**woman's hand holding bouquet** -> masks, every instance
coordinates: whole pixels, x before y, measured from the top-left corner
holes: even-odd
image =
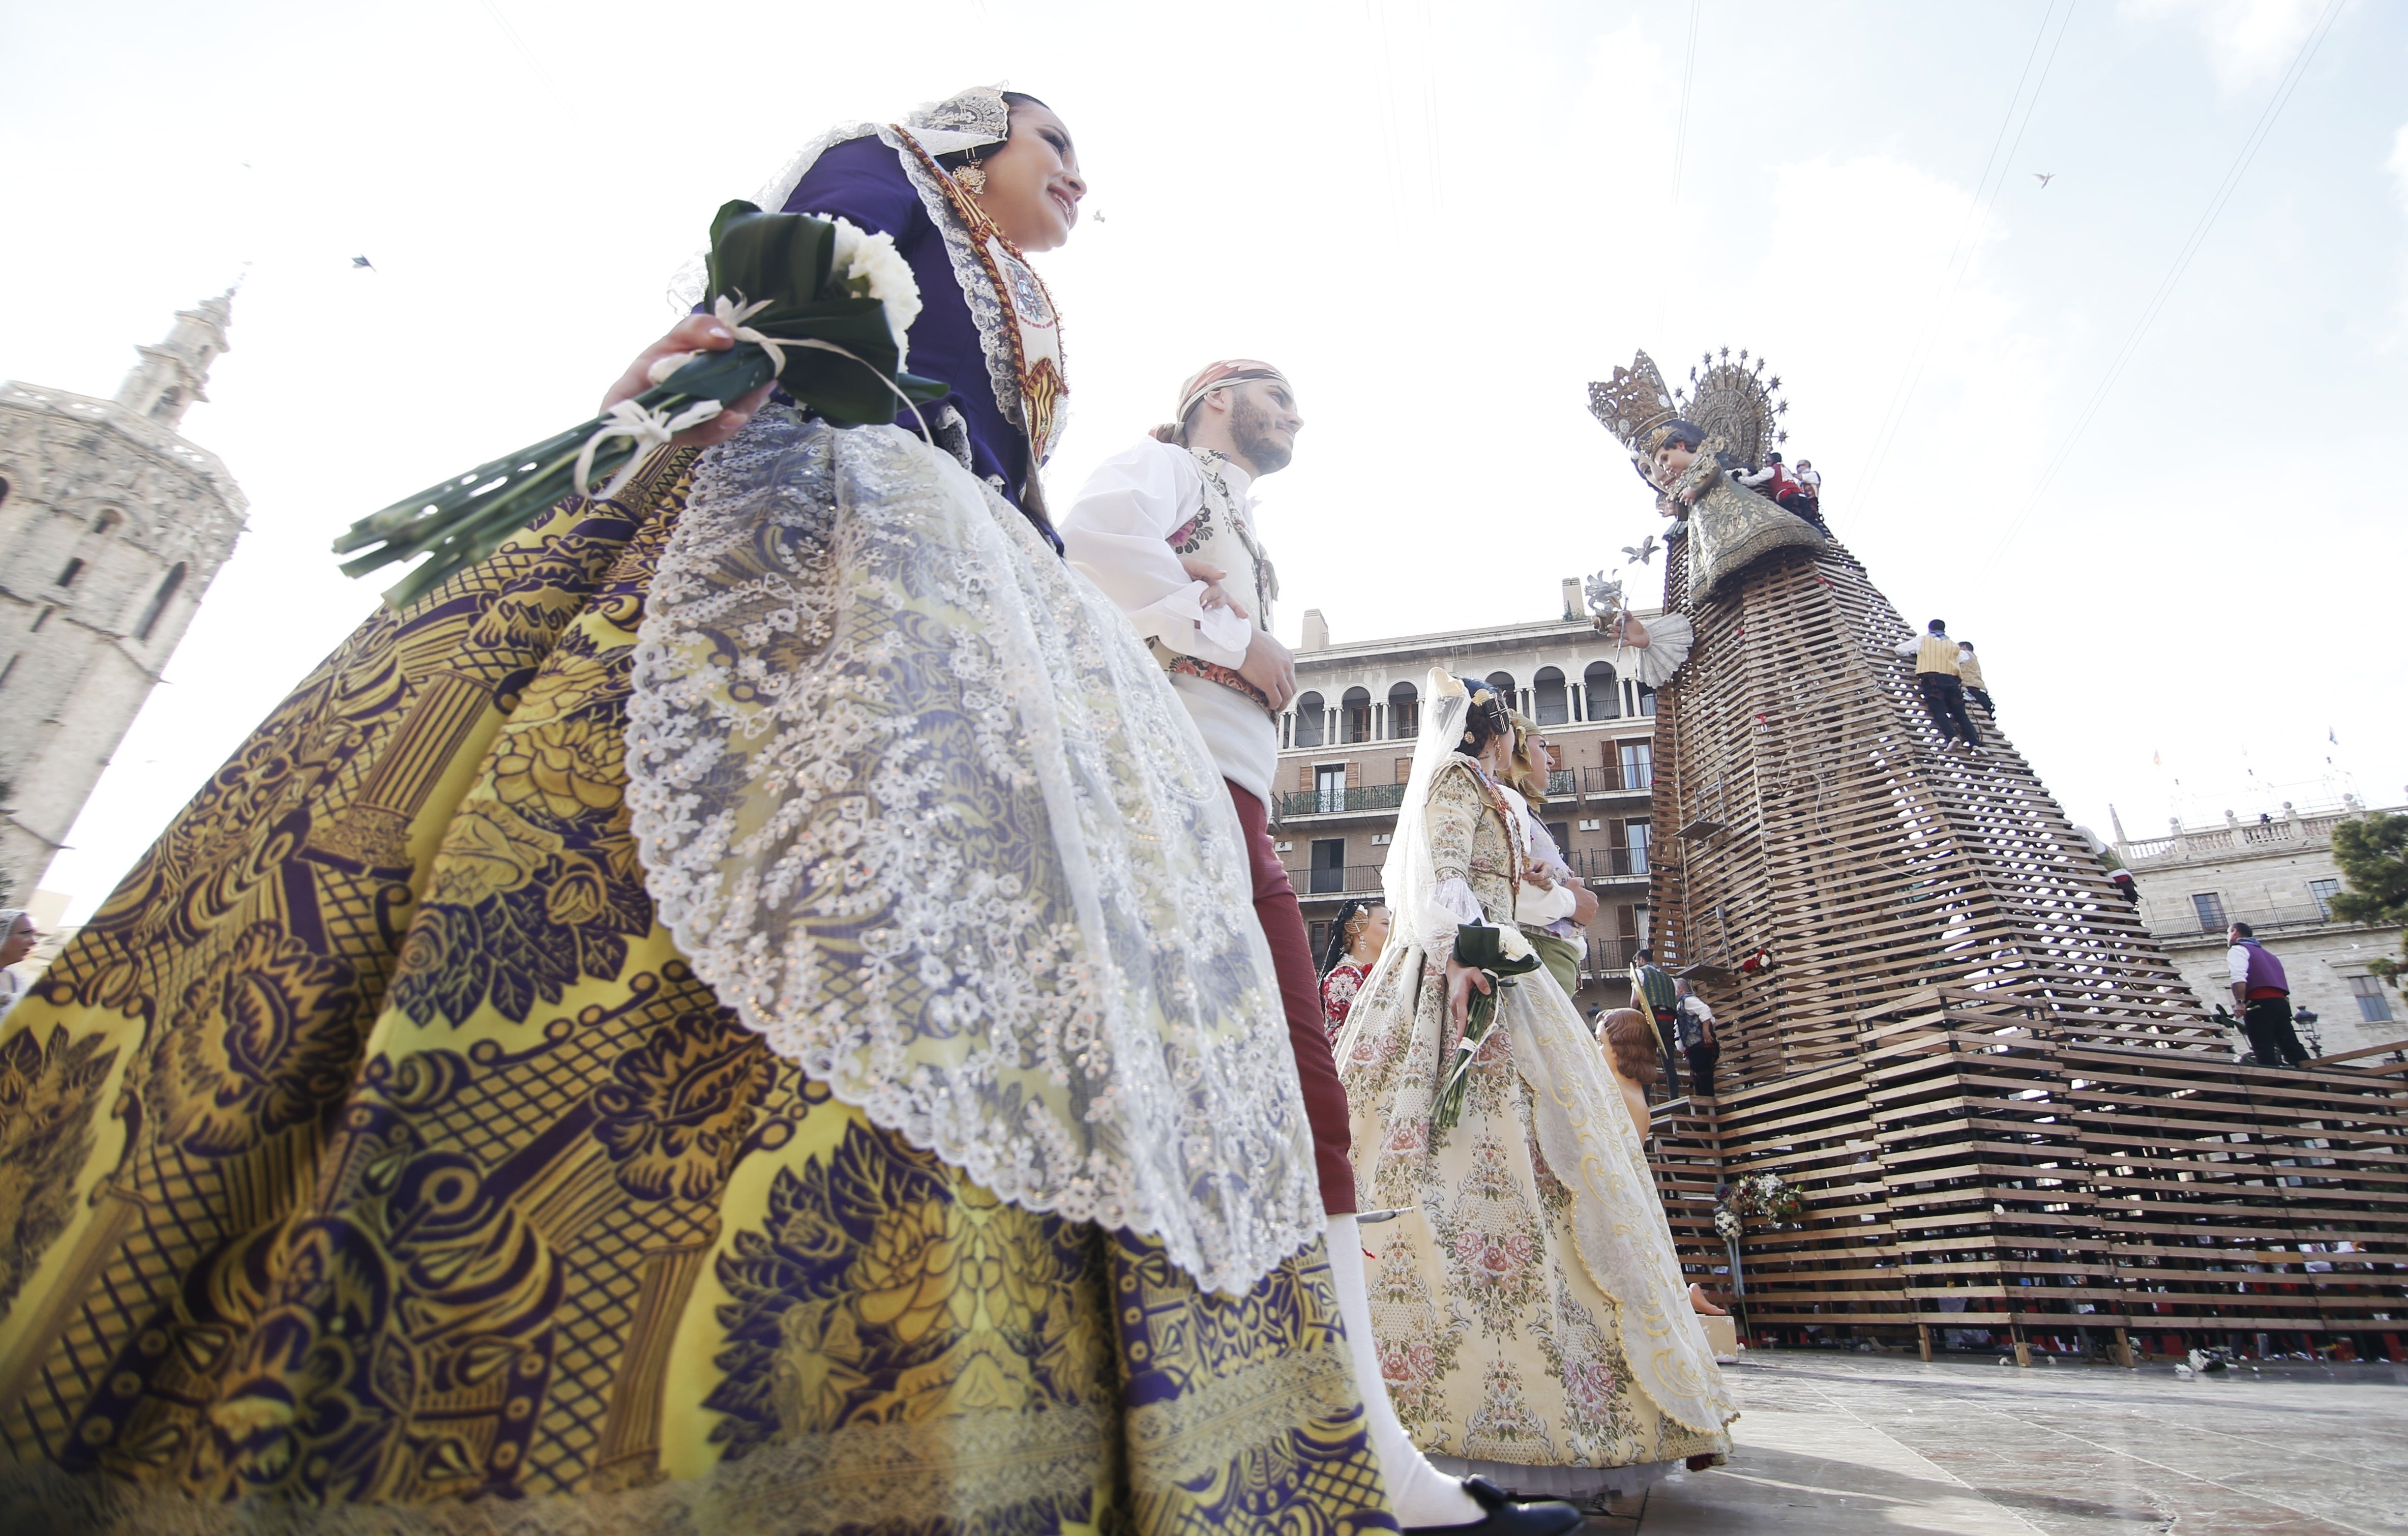
[[[841,427],[893,422],[898,404],[910,409],[943,397],[949,385],[906,374],[907,332],[923,305],[911,271],[887,235],[864,232],[845,221],[764,211],[741,200],[723,206],[712,224],[709,269],[712,313],[690,317],[645,352],[606,396],[600,416],[438,484],[357,523],[334,546],[337,553],[356,555],[340,568],[351,577],[424,554],[429,557],[385,596],[389,605],[403,607],[489,555],[538,512],[569,495],[614,497],[647,454],[666,446],[710,446],[735,436],[779,385],[806,409]]]
[[[1441,1130],[1458,1124],[1470,1068],[1493,1026],[1499,988],[1514,985],[1511,978],[1537,970],[1541,961],[1519,927],[1460,924],[1448,967],[1451,1018],[1462,1027],[1461,1037],[1441,1069],[1440,1084],[1433,1114],[1433,1125]]]

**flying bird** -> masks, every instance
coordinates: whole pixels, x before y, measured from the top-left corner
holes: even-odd
[[[354,269],[360,269],[376,270],[369,258],[364,255],[356,255],[351,260],[351,265]]]
[[[1648,565],[1658,546],[1654,537],[1652,533],[1644,538],[1641,545],[1622,547],[1622,552],[1630,563]]]
[[[2035,176],[2043,189],[2056,177],[2057,173],[2029,173]]]

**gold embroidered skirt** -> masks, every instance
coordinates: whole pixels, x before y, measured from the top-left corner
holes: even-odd
[[[1011,1207],[838,1101],[733,1020],[655,924],[622,800],[628,668],[652,570],[685,500],[694,454],[664,455],[616,502],[571,501],[403,616],[380,610],[290,696],[173,824],[0,1031],[0,1528],[10,1531],[881,1532],[1272,1530],[1391,1530],[1318,1242],[1236,1299],[1202,1293],[1150,1242]]]

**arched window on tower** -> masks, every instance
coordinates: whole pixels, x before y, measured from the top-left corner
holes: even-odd
[[[1347,689],[1342,696],[1340,718],[1340,742],[1350,744],[1373,740],[1371,698],[1367,689],[1357,686]]]
[[[1411,739],[1418,736],[1418,696],[1416,687],[1412,682],[1398,682],[1389,689],[1387,717],[1388,734],[1391,739]]]
[[[1619,719],[1623,712],[1618,676],[1612,664],[1600,661],[1590,664],[1584,673],[1584,692],[1586,718],[1591,721]]]
[[[168,607],[179,590],[187,576],[187,565],[179,561],[168,571],[148,604],[135,632],[136,640],[146,641],[150,639]]]
[[[0,505],[5,505],[12,488],[10,482],[4,477],[0,477]]]
[[[180,390],[171,387],[163,394],[150,409],[149,416],[154,420],[165,420],[173,413],[180,398]]]
[[[1545,667],[1535,675],[1532,692],[1536,723],[1541,725],[1568,724],[1570,720],[1569,695],[1564,675],[1557,668]]]
[[[1295,704],[1294,745],[1299,747],[1316,747],[1323,744],[1324,724],[1326,707],[1322,696],[1316,692],[1309,692],[1299,696]]]
[[[118,510],[113,508],[104,508],[95,519],[91,531],[95,535],[106,535],[114,531],[122,522],[122,516]]]

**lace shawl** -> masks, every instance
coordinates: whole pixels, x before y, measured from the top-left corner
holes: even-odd
[[[660,563],[637,652],[628,738],[633,825],[662,919],[724,1003],[840,1098],[1016,1204],[1150,1235],[1206,1287],[1238,1293],[1324,1227],[1309,1130],[1240,831],[1205,745],[1164,674],[1109,600],[1052,551],[1020,513],[951,459],[891,426],[837,430],[775,407],[700,462],[693,496]]]

